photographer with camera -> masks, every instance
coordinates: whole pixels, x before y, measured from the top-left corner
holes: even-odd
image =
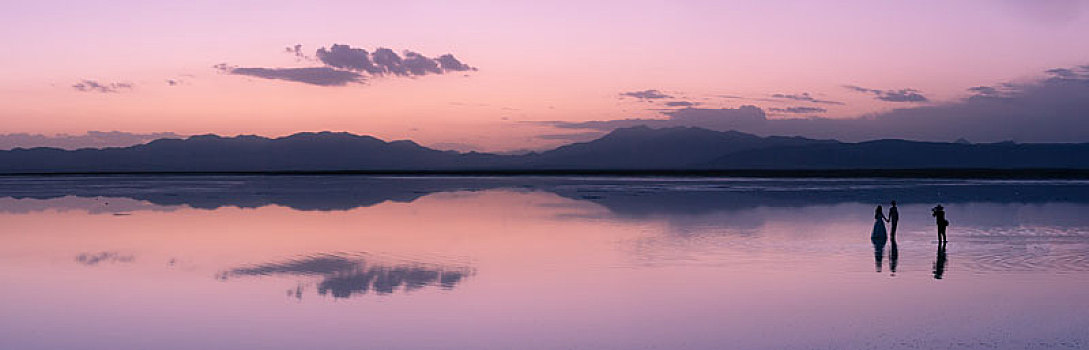
[[[946,229],[950,224],[946,217],[945,212],[943,207],[940,204],[930,210],[932,210],[932,216],[935,217],[936,222],[938,229],[938,242],[940,245],[947,242]]]

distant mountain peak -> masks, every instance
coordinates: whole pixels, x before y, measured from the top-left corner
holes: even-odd
[[[672,169],[699,166],[725,154],[742,150],[788,145],[798,145],[816,143],[821,141],[799,138],[762,137],[736,131],[717,131],[703,128],[682,126],[663,128],[652,128],[645,125],[625,128],[619,128],[596,140],[562,146],[556,149],[544,152],[534,157],[535,164],[543,167],[562,168],[607,169]]]
[[[322,131],[320,132],[302,132],[289,135],[277,139],[298,140],[312,140],[316,139],[321,140],[350,140],[357,139],[380,140],[371,136],[359,135],[347,132],[342,132]]]

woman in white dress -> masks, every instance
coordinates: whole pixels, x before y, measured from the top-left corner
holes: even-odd
[[[874,238],[880,237],[885,238],[887,237],[887,233],[885,223],[890,220],[884,215],[882,206],[878,205],[875,210],[875,215],[874,213],[875,221],[874,226],[871,237]]]
[[[885,223],[890,220],[884,215],[882,206],[878,205],[875,210],[875,221],[873,230],[871,236],[871,242],[873,243],[875,260],[875,268],[876,272],[881,272],[884,249],[887,239],[887,233]]]

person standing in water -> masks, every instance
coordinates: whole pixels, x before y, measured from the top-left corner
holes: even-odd
[[[871,237],[880,237],[883,239],[887,239],[887,232],[884,224],[888,221],[888,220],[884,214],[882,206],[878,205],[875,209],[874,217],[875,219],[874,227],[872,232]]]
[[[884,224],[888,220],[883,213],[882,207],[878,205],[875,210],[874,216],[875,220],[873,229],[871,235],[871,241],[874,247],[875,267],[876,272],[881,272],[881,267],[885,245],[887,241],[887,232]]]
[[[890,223],[890,239],[895,246],[898,220],[899,216],[898,211],[895,200],[892,200],[888,215],[888,219]]]
[[[890,223],[890,238],[891,244],[889,258],[889,265],[891,276],[895,276],[898,259],[898,248],[896,238],[896,234],[899,215],[895,200],[892,200],[888,215],[888,220]]]
[[[947,242],[946,232],[949,222],[946,218],[946,214],[943,207],[940,204],[933,208],[932,209],[932,216],[935,217],[936,223],[938,230],[938,243],[943,244]]]

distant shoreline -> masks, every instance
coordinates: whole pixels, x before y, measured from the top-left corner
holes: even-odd
[[[638,177],[719,178],[723,177],[746,178],[920,178],[951,179],[1089,179],[1089,169],[840,169],[782,170],[608,170],[572,169],[570,170],[362,170],[340,171],[224,171],[220,172],[198,171],[191,172],[167,171],[161,172],[149,171],[101,172],[50,172],[0,173],[1,177],[110,176],[298,176],[335,176],[358,175],[385,176],[424,176],[509,177],[536,176],[550,177],[569,176],[612,177]]]

